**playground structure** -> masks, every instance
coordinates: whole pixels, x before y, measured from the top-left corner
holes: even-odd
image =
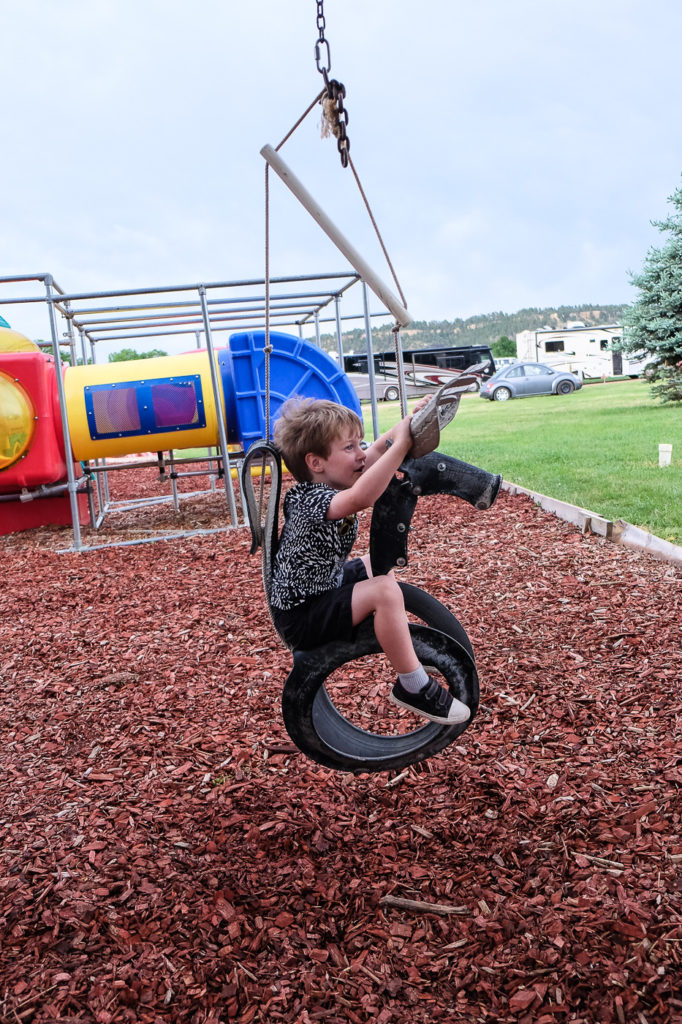
[[[127,502],[125,508],[170,501],[179,506],[178,478],[208,475],[212,492],[220,481],[225,492],[229,528],[240,525],[234,484],[244,452],[253,441],[265,436],[282,402],[292,394],[330,398],[360,411],[357,397],[343,370],[342,320],[363,319],[369,355],[372,351],[371,319],[386,312],[370,312],[367,288],[356,272],[314,275],[261,280],[158,287],[95,293],[65,293],[48,273],[0,278],[0,308],[39,306],[46,315],[51,340],[42,348],[9,327],[6,317],[0,325],[0,534],[50,523],[72,524],[74,551],[85,548],[80,527],[87,522],[98,530],[108,513],[125,505],[110,498],[109,473],[134,466],[153,465],[171,484],[172,493]],[[193,349],[180,354],[108,363],[96,362],[103,341],[126,346],[166,338],[176,345],[184,338]],[[341,315],[341,302],[348,290],[360,282],[363,311]],[[337,362],[319,348],[321,325],[332,324],[337,346]],[[127,456],[152,452],[151,461],[131,463]],[[267,332],[272,351],[266,367],[266,323],[276,329]],[[215,345],[216,334],[230,332],[226,346]],[[175,454],[198,448],[207,448],[207,455]],[[377,433],[377,410],[372,402],[373,430]],[[69,365],[61,353],[68,348]]]

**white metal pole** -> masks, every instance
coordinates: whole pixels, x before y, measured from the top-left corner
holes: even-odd
[[[275,150],[267,144],[260,151],[262,156],[316,221],[378,298],[386,305],[400,326],[407,326],[411,321],[410,315],[400,301],[374,271],[343,234],[324,212],[316,201]]]
[[[376,441],[380,433],[378,419],[377,395],[375,379],[375,371],[373,345],[370,313],[369,308],[369,302],[366,283],[362,281],[362,288],[366,342],[367,362],[373,429],[373,436]]]
[[[340,370],[345,371],[344,361],[343,342],[340,311],[340,296],[335,294],[334,298],[335,308],[336,336],[337,350]]]
[[[49,274],[44,280],[55,364],[56,379],[65,455],[71,516],[73,533],[73,549],[80,552],[82,546],[77,490],[78,486],[75,474],[69,427],[58,335],[56,314],[54,309],[53,280]]]

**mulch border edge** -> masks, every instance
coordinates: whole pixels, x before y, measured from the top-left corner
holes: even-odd
[[[545,510],[564,520],[572,523],[578,527],[582,533],[593,533],[619,544],[645,552],[660,560],[682,565],[682,546],[675,545],[621,519],[612,521],[589,510],[542,494],[503,479],[501,487],[512,495],[521,494],[526,495]]]

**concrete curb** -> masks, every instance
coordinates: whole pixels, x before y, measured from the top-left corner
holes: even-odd
[[[573,523],[583,533],[592,533],[628,547],[646,552],[656,558],[675,564],[682,565],[682,547],[659,538],[623,520],[611,521],[591,511],[530,490],[507,481],[502,481],[502,488],[512,494],[525,494],[547,511],[566,521]]]

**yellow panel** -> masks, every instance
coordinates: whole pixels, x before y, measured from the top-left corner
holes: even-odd
[[[218,428],[208,354],[204,351],[188,354],[68,368],[65,374],[65,387],[68,421],[74,458],[81,461],[107,457],[117,457],[142,452],[210,446],[218,443]],[[172,430],[162,433],[143,433],[122,437],[92,439],[85,402],[85,388],[107,384],[121,384],[187,375],[200,375],[206,425],[195,429]]]
[[[20,384],[6,374],[0,371],[0,471],[13,465],[27,452],[32,439],[36,424],[34,407],[28,395]]]
[[[0,327],[0,353],[28,351],[39,351],[39,346],[22,334],[9,328]]]

